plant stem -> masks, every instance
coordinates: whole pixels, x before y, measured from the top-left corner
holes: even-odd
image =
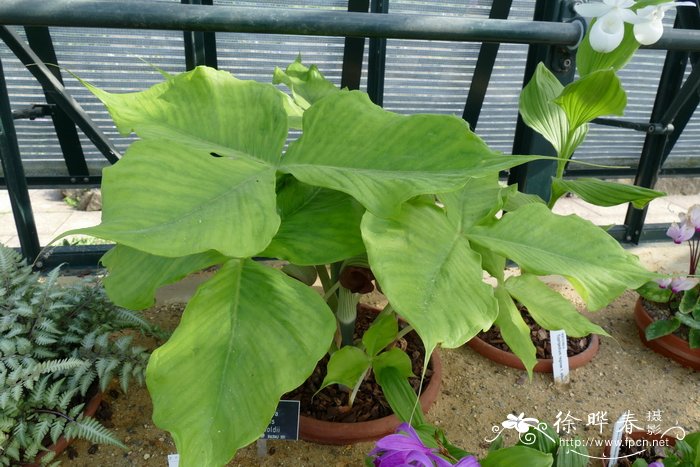
[[[369,371],[370,367],[369,367],[364,370],[364,371],[362,375],[358,380],[349,397],[349,405],[351,408],[353,404],[356,396],[360,388],[362,383],[367,375],[368,371]]]
[[[332,287],[332,283],[326,267],[326,265],[316,265],[315,268],[322,285],[324,293],[328,293],[329,288]]]
[[[401,338],[407,334],[414,330],[414,328],[410,325],[408,325],[406,326],[398,332],[396,339],[397,340]]]
[[[352,293],[350,290],[340,286],[338,290],[338,304],[336,312],[336,316],[341,334],[341,346],[353,345],[353,337],[355,329],[355,325],[357,314],[357,305],[359,301],[359,294]]]

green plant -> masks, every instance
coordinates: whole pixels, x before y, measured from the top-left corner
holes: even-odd
[[[115,95],[85,84],[107,106],[120,132],[139,135],[118,164],[104,170],[102,224],[72,232],[92,235],[118,243],[102,260],[110,272],[104,284],[114,302],[133,309],[150,306],[155,289],[208,266],[221,265],[216,274],[197,289],[171,339],[154,353],[148,365],[147,383],[153,399],[155,424],[173,433],[183,465],[221,465],[263,432],[281,395],[301,385],[325,353],[349,343],[359,291],[341,280],[349,267],[367,266],[389,301],[387,323],[401,316],[420,336],[429,355],[437,346],[458,347],[495,321],[503,330],[520,327],[510,294],[539,311],[549,325],[574,333],[603,331],[580,316],[568,302],[539,282],[535,275],[561,274],[569,278],[591,309],[600,309],[628,288],[635,288],[654,277],[604,231],[581,218],[556,216],[541,202],[498,183],[498,171],[541,157],[494,153],[457,117],[433,115],[400,116],[373,105],[365,93],[337,89],[314,68],[297,61],[284,70],[275,69],[274,80],[291,88],[291,96],[270,85],[236,79],[226,72],[200,67],[139,93]],[[359,342],[360,349],[343,351],[355,364],[337,380],[350,386],[379,361],[386,344],[395,339],[393,323],[379,339]],[[317,274],[324,288],[324,299],[300,281],[249,259],[254,256],[276,257],[290,262],[289,273],[310,283]],[[525,273],[517,278],[504,279],[505,258],[515,259]],[[398,358],[384,369],[392,383],[406,377]],[[290,127],[303,129],[301,136],[282,152]],[[484,269],[500,281],[496,288],[484,281]]]
[[[53,443],[61,436],[124,446],[96,420],[82,414],[85,399],[94,385],[103,391],[114,377],[118,377],[125,392],[132,378],[143,383],[148,354],[143,348],[132,345],[132,336],[124,335],[117,337],[115,333],[129,329],[150,332],[154,329],[137,314],[114,306],[107,298],[99,285],[85,282],[67,288],[57,284],[60,269],[56,268],[44,278],[33,272],[13,250],[0,245],[0,465],[13,465],[17,462],[31,462],[46,446],[47,440]],[[41,457],[42,465],[52,460],[53,452]]]

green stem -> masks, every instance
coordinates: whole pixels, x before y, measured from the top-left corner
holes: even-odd
[[[396,340],[397,340],[403,337],[407,334],[414,330],[414,329],[411,325],[407,325],[397,333],[397,335]]]
[[[326,294],[331,286],[332,288],[332,284],[326,265],[316,265],[315,268],[322,285],[325,294]]]
[[[356,396],[368,372],[371,367],[367,367],[358,380],[349,397],[349,405],[351,408],[353,404]]]
[[[338,304],[336,312],[336,318],[339,324],[339,328],[341,333],[342,342],[341,346],[349,345],[353,345],[353,337],[355,329],[355,323],[357,315],[357,305],[359,301],[359,294],[352,293],[350,290],[340,286],[338,292]]]

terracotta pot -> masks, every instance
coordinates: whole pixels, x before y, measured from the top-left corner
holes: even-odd
[[[641,340],[644,345],[656,352],[672,359],[684,366],[692,368],[696,370],[700,370],[700,349],[690,349],[688,342],[679,337],[672,334],[648,341],[645,336],[645,329],[653,322],[653,318],[649,315],[643,304],[641,296],[637,301],[635,307],[634,316]]]
[[[676,438],[667,436],[663,436],[659,434],[649,434],[648,432],[640,431],[635,431],[631,433],[623,435],[623,440],[626,438],[630,438],[636,441],[642,440],[643,439],[651,441],[657,441],[664,440],[667,446],[675,446]],[[610,454],[610,446],[605,446],[603,453],[603,459],[600,459],[600,467],[607,467]]]
[[[477,337],[475,337],[466,344],[479,354],[496,362],[513,368],[525,370],[523,363],[514,353],[504,351],[496,347]],[[580,367],[591,361],[598,351],[600,343],[598,335],[592,335],[588,346],[583,352],[568,358],[570,370]],[[553,373],[553,359],[538,359],[534,369],[535,372],[548,373]]]
[[[375,420],[362,422],[346,423],[323,421],[305,416],[300,416],[299,433],[301,439],[323,444],[344,445],[360,442],[373,441],[394,432],[400,423],[395,414]],[[423,390],[419,400],[423,411],[427,412],[438,396],[441,382],[442,367],[437,348],[432,354],[430,362],[433,373],[429,384]]]
[[[47,452],[51,451],[55,452],[56,456],[60,455],[64,451],[68,448],[68,447],[75,439],[69,440],[62,436],[55,443],[47,447],[47,451],[42,452],[37,455],[33,463],[22,464],[25,467],[40,467],[42,457],[46,455]],[[83,416],[94,416],[99,407],[104,395],[101,391],[98,391],[88,402],[83,412]]]

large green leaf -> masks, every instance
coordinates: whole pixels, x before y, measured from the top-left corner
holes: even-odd
[[[585,137],[588,130],[587,126],[581,126],[570,133],[570,126],[565,111],[553,101],[560,96],[564,87],[552,72],[548,70],[544,64],[539,63],[532,78],[521,93],[519,101],[519,110],[525,123],[539,133],[552,144],[560,158],[568,159]]]
[[[134,93],[112,94],[85,83],[88,88],[105,104],[120,132],[127,135],[131,130],[144,139],[149,138],[176,140],[197,140],[233,150],[241,157],[252,157],[274,165],[278,163],[287,134],[287,116],[283,104],[283,96],[274,86],[253,81],[239,80],[227,72],[205,67],[198,67],[191,71],[180,74],[145,91]],[[168,152],[169,147],[165,146],[162,151]]]
[[[546,206],[532,203],[507,214],[493,226],[476,226],[466,234],[470,240],[517,262],[522,269],[536,275],[558,274],[566,277],[592,310],[599,310],[627,289],[635,289],[657,276],[643,268],[637,257],[627,252],[607,233],[590,222],[575,216],[560,216],[552,213]]]
[[[332,384],[340,384],[351,388],[355,386],[369,368],[371,364],[371,359],[364,351],[351,345],[347,345],[332,354],[327,366],[327,373],[321,385],[318,390],[319,391]]]
[[[508,156],[494,152],[457,117],[441,115],[417,115],[405,116],[386,111],[372,103],[366,94],[356,91],[342,91],[326,96],[304,113],[304,134],[291,145],[283,160],[281,170],[288,172],[303,182],[345,192],[351,195],[376,215],[386,217],[397,214],[402,203],[418,195],[447,192],[460,188],[470,177],[487,175],[509,167],[536,159],[540,156]]]
[[[590,178],[582,178],[574,180],[566,180],[554,178],[552,184],[553,197],[558,198],[568,192],[574,193],[580,197],[585,201],[595,205],[607,207],[632,202],[635,208],[640,209],[644,208],[649,202],[658,197],[665,196],[666,193],[642,187]]]
[[[596,118],[605,115],[623,115],[627,102],[627,96],[614,70],[608,69],[593,72],[567,85],[558,97],[553,101],[565,111],[569,123],[570,131],[574,130]]]
[[[331,263],[362,254],[365,250],[360,231],[360,222],[365,209],[347,194],[340,192],[307,185],[290,177],[278,192],[277,199],[278,211],[281,217],[281,225],[272,241],[261,255],[283,259],[299,265],[314,265]]]
[[[277,271],[248,260],[229,260],[213,278],[201,285],[187,307],[180,324],[168,342],[152,354],[147,371],[147,382],[154,406],[153,422],[173,435],[183,466],[217,466],[227,463],[238,449],[257,439],[264,430],[273,414],[281,395],[303,383],[330,345],[335,329],[334,317],[321,298],[309,288]]]
[[[524,446],[517,446],[517,445],[490,452],[485,458],[480,461],[481,467],[510,467],[517,466],[540,467],[551,467],[553,463],[553,458],[552,454],[543,452]]]
[[[519,302],[527,307],[529,313],[539,325],[548,330],[565,330],[568,336],[582,337],[592,333],[603,335],[608,335],[601,327],[591,322],[579,312],[570,301],[551,289],[534,275],[528,274],[523,274],[519,276],[513,276],[506,280],[505,285],[509,293]]]
[[[370,265],[384,292],[397,313],[412,325],[421,337],[429,355],[438,343],[449,348],[461,346],[480,330],[488,328],[497,315],[497,307],[491,287],[483,282],[480,256],[471,249],[468,242],[441,209],[433,205],[408,203],[403,208],[400,215],[394,219],[384,219],[367,212],[362,220],[362,233],[367,249]]]
[[[380,385],[385,396],[395,415],[403,422],[409,422],[415,426],[420,425],[425,423],[425,419],[416,395],[406,376],[402,375],[400,370],[393,366],[385,366],[375,370],[375,376],[377,381]]]
[[[469,179],[464,187],[455,191],[438,195],[440,201],[444,204],[446,213],[449,219],[457,225],[460,231],[464,231],[483,220],[493,217],[502,208],[503,202],[501,194],[503,189],[498,182],[498,172],[484,177]]]
[[[498,301],[498,315],[495,321],[505,342],[506,342],[513,353],[522,361],[525,368],[531,378],[533,369],[537,362],[536,353],[536,349],[532,341],[530,334],[530,329],[523,319],[520,313],[508,292],[503,286],[499,286],[494,293]]]
[[[168,258],[148,254],[123,245],[117,245],[102,257],[101,263],[110,271],[103,281],[106,291],[112,301],[120,306],[131,309],[143,309],[153,305],[155,293],[159,287],[176,282],[191,273],[213,265],[225,262],[227,258],[216,252],[212,251],[176,258]]]
[[[276,232],[280,222],[275,205],[275,168],[251,160],[212,156],[204,149],[154,140],[141,140],[133,143],[121,161],[103,171],[103,202],[102,223],[95,227],[71,231],[64,234],[86,234],[110,240],[154,255],[176,257],[215,250],[228,257],[249,257],[259,253],[266,247]]]
[[[395,314],[384,312],[379,315],[372,323],[368,330],[362,335],[362,343],[367,353],[370,357],[374,357],[397,338],[398,330],[398,322]]]

